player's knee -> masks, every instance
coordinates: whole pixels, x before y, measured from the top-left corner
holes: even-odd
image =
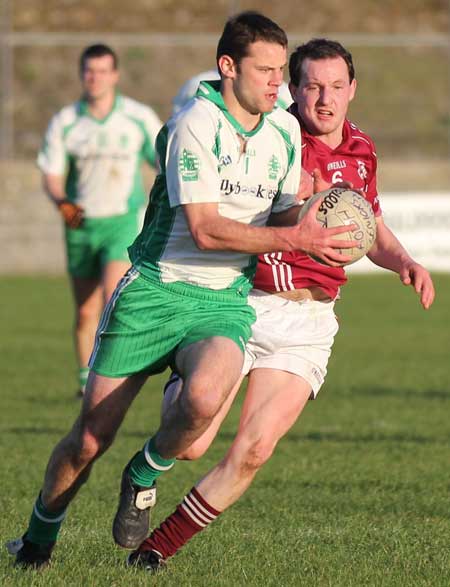
[[[85,306],[81,306],[76,309],[76,326],[80,328],[81,327],[89,325],[93,323],[97,323],[99,318],[98,309],[99,308],[87,305]]]
[[[220,393],[216,393],[217,387],[217,382],[215,385],[207,379],[203,379],[197,378],[195,381],[191,381],[182,401],[186,410],[194,420],[208,421],[212,420],[221,407],[222,401]]]
[[[269,460],[273,453],[274,449],[274,444],[264,439],[261,438],[254,441],[246,447],[245,451],[242,452],[240,456],[240,467],[243,472],[255,472],[258,470]]]
[[[111,444],[113,440],[113,437],[108,435],[102,435],[96,434],[87,428],[82,431],[79,437],[78,444],[78,460],[82,463],[86,465],[90,463],[100,456]]]
[[[209,445],[194,444],[194,445],[190,447],[185,451],[179,454],[177,457],[178,460],[192,461],[197,460],[203,456],[207,450]]]

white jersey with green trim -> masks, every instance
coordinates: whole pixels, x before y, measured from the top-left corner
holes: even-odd
[[[66,192],[68,199],[82,206],[86,218],[98,218],[119,215],[140,207],[145,200],[146,194],[144,190],[141,171],[142,160],[147,161],[152,167],[156,165],[155,141],[162,124],[159,118],[152,109],[136,101],[124,96],[116,95],[113,110],[102,120],[90,116],[87,103],[82,100],[65,107],[52,118],[37,160],[39,167],[43,173],[62,176],[66,174]]]
[[[251,225],[264,226],[271,212],[281,212],[295,204],[300,178],[300,132],[298,123],[292,115],[280,109],[263,116],[257,128],[250,132],[245,131],[227,110],[219,90],[220,82],[204,82],[200,86],[197,96],[166,124],[158,137],[157,146],[161,169],[152,190],[143,230],[130,249],[130,258],[141,272],[164,283],[180,281],[217,290],[232,287],[240,277],[251,278],[255,267],[255,256],[233,251],[202,251],[198,249],[189,230],[182,206],[191,203],[217,203],[220,215]]]

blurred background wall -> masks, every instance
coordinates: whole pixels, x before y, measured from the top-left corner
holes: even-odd
[[[217,0],[213,3],[205,0],[135,0],[129,4],[115,0],[2,0],[0,16],[0,252],[0,272],[61,271],[63,267],[60,221],[41,190],[39,174],[34,162],[45,129],[53,113],[79,96],[78,57],[85,45],[104,41],[117,49],[121,62],[121,91],[152,106],[163,120],[169,116],[173,97],[182,83],[192,75],[214,66],[215,47],[225,20],[232,13],[246,9],[257,9],[274,19],[287,31],[291,47],[314,36],[326,36],[340,41],[353,53],[359,86],[357,96],[351,107],[350,118],[377,141],[379,160],[379,187],[381,194],[401,191],[450,193],[450,2],[446,0],[411,0],[401,3],[395,0],[317,0],[313,3],[302,0],[285,0],[282,4],[266,0]],[[152,178],[148,173],[147,180],[150,188]]]

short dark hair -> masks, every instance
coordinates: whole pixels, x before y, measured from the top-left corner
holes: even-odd
[[[118,70],[119,62],[118,57],[114,50],[108,46],[103,44],[95,44],[85,48],[82,53],[79,60],[80,72],[83,72],[85,68],[86,62],[88,59],[102,57],[108,55],[112,56],[114,70]]]
[[[323,38],[315,38],[297,47],[290,57],[289,66],[290,81],[294,86],[298,87],[300,83],[302,72],[302,64],[305,59],[316,60],[331,58],[342,57],[347,65],[350,83],[355,77],[355,70],[351,53],[344,48],[339,42]]]
[[[242,59],[248,55],[248,49],[249,45],[258,41],[263,41],[272,43],[276,43],[286,48],[288,43],[286,33],[275,22],[256,11],[245,11],[230,18],[227,22],[218,43],[216,57],[217,62],[222,55],[228,55],[238,64]]]

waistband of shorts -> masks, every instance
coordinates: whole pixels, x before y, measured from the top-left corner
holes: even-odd
[[[108,216],[94,217],[86,217],[84,220],[84,225],[93,227],[100,226],[108,224],[112,224],[118,221],[123,221],[127,219],[131,219],[137,216],[138,212],[137,210],[129,210],[121,214],[116,214]]]
[[[278,291],[266,292],[271,295],[275,295],[294,302],[299,301],[303,301],[307,300],[316,301],[324,303],[329,303],[334,300],[321,288],[316,286],[311,286],[309,287],[296,289],[285,291]]]
[[[270,292],[262,291],[264,290],[252,289],[249,295],[249,303],[252,304],[252,299],[256,298],[264,300],[264,303],[274,307],[281,307],[288,302],[293,308],[297,303],[302,305],[307,304],[312,306],[314,304],[316,308],[323,308],[324,311],[333,310],[336,301],[330,298],[328,302],[319,301],[306,297],[302,299],[293,300]]]
[[[199,300],[221,303],[230,303],[240,305],[247,305],[247,295],[240,292],[238,288],[233,288],[217,290],[202,287],[179,281],[167,283],[162,283],[135,269],[139,274],[141,278],[149,283],[153,286],[172,294]]]

